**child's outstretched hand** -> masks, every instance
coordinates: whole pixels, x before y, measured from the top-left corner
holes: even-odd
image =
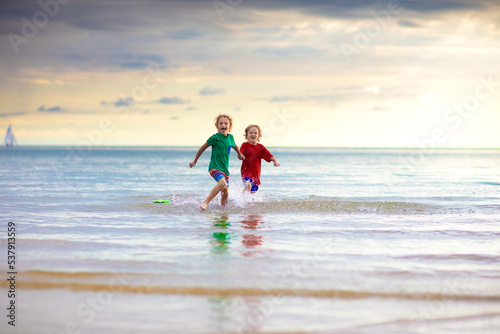
[[[276,167],[280,167],[280,163],[276,160],[274,162],[274,166]]]
[[[190,168],[194,167],[196,164],[195,162],[190,162],[189,165]]]
[[[239,160],[245,160],[245,156],[241,154],[239,154],[238,157]]]

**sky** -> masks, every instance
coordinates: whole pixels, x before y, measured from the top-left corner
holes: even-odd
[[[235,119],[232,131],[238,144],[242,144],[245,126],[258,123],[264,130],[262,141],[265,146],[394,147],[500,147],[500,1],[494,0],[307,0],[180,0],[1,0],[0,7],[0,129],[6,129],[10,123],[19,145],[126,146],[200,146],[215,132],[214,119],[219,113],[227,113]]]

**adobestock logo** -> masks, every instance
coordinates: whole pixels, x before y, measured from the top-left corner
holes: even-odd
[[[273,142],[277,134],[283,131],[291,124],[293,120],[297,119],[298,117],[295,113],[289,112],[284,106],[281,110],[275,109],[272,110],[272,114],[268,121],[267,126],[262,126],[263,137],[263,141],[268,145]]]
[[[351,59],[354,54],[360,54],[372,41],[375,38],[389,25],[395,15],[400,14],[403,9],[399,0],[389,0],[387,4],[387,9],[372,12],[372,19],[364,24],[364,29],[357,31],[353,38],[353,43],[342,43],[339,47],[347,62],[351,63],[352,59]]]
[[[39,30],[45,27],[48,23],[50,18],[54,18],[59,13],[60,5],[68,4],[70,0],[46,0],[48,1],[39,0],[38,4],[41,9],[34,13],[31,20],[25,17],[20,18],[23,24],[21,28],[21,35],[12,32],[8,33],[7,37],[15,53],[19,53],[19,46],[22,44],[26,44],[38,35]]]
[[[240,5],[242,4],[243,0],[225,0],[225,2],[220,0],[214,0],[212,4],[218,16],[221,21],[225,21],[224,16],[227,11],[232,12]]]

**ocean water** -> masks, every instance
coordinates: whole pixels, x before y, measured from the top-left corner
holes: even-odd
[[[243,195],[239,171],[240,163],[232,152],[229,206],[222,208],[217,197],[203,213],[198,207],[215,184],[207,172],[209,152],[205,152],[195,168],[188,168],[198,148],[75,148],[20,147],[0,150],[1,273],[1,333],[485,333],[500,333],[500,150],[271,148],[282,165],[278,169],[263,161],[262,184],[256,195]],[[9,298],[7,232],[9,222],[15,223],[15,298]],[[14,299],[16,310],[15,327],[8,324],[8,305]],[[170,203],[151,203],[156,199],[168,199]]]

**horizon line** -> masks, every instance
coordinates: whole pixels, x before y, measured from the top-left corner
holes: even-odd
[[[432,150],[464,149],[487,149],[498,150],[500,147],[484,147],[480,146],[474,147],[461,147],[457,146],[443,147],[432,147],[410,146],[278,146],[266,145],[266,147],[275,148],[295,148],[302,149],[306,148],[319,149],[401,149]],[[2,146],[2,148],[54,148],[72,148],[81,147],[86,149],[91,148],[198,148],[198,145],[18,145],[14,147],[8,147]]]

